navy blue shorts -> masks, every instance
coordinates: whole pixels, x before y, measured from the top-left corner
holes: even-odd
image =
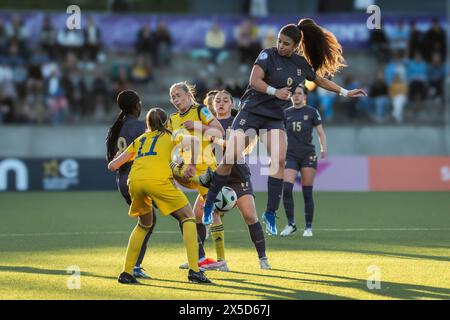
[[[240,110],[233,122],[232,127],[233,131],[234,130],[242,129],[244,132],[250,129],[256,130],[256,133],[259,134],[258,130],[263,129],[268,131],[276,129],[280,130],[285,131],[283,120],[268,117],[252,113],[245,110]]]
[[[291,155],[287,154],[286,157],[286,162],[285,169],[292,169],[298,171],[302,168],[304,168],[308,167],[313,168],[317,170],[318,161],[315,152],[313,152],[303,157],[295,157]]]
[[[127,183],[128,175],[124,176],[118,176],[116,179],[117,185],[120,192],[123,198],[124,198],[128,205],[131,205],[131,196],[130,196],[128,187]]]
[[[230,181],[232,182],[226,184],[226,186],[231,188],[236,192],[237,198],[238,199],[243,196],[248,194],[254,196],[254,192],[252,184],[250,180],[248,180],[244,182],[238,182]]]

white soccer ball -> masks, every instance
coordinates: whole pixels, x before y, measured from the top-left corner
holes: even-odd
[[[231,188],[226,186],[224,186],[219,193],[216,198],[214,205],[215,205],[215,209],[219,211],[224,212],[228,211],[232,209],[236,206],[237,198],[236,192]]]

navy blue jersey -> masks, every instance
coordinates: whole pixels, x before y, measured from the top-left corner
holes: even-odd
[[[305,80],[314,81],[316,77],[315,72],[304,57],[294,53],[291,57],[286,57],[279,55],[277,48],[270,48],[262,51],[254,63],[261,67],[265,74],[264,80],[268,85],[278,89],[285,87],[291,87],[292,94],[299,84],[303,84]],[[281,100],[272,95],[259,92],[254,89],[249,84],[241,100],[241,108],[251,113],[257,114],[276,119],[283,119],[283,112],[285,108],[289,107],[290,101]]]
[[[250,179],[250,175],[251,175],[249,166],[245,163],[241,164],[237,164],[233,165],[231,173],[228,180],[227,184],[232,183],[238,183],[245,182]],[[218,119],[220,123],[224,129],[226,131],[231,128],[234,118],[232,116],[226,119]]]
[[[321,117],[317,109],[309,106],[303,106],[305,107],[297,108],[291,107],[285,110],[285,116],[284,120],[288,141],[287,155],[292,156],[295,158],[299,158],[307,155],[312,151],[316,151],[313,142],[312,132],[314,128],[322,123]]]
[[[122,128],[121,128],[118,140],[114,149],[115,153],[119,150],[124,151],[132,142],[146,131],[146,124],[143,122],[138,120],[138,118],[133,116],[127,115],[123,122]],[[129,172],[131,168],[132,162],[129,162],[121,166],[118,173],[122,176],[126,175],[128,177]]]

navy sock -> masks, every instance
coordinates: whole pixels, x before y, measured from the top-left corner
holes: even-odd
[[[262,227],[259,221],[254,224],[248,226],[249,231],[251,239],[254,244],[258,254],[258,257],[261,258],[266,256],[266,250],[264,234]]]
[[[227,181],[228,181],[229,175],[221,175],[215,172],[212,179],[206,198],[205,203],[210,205],[214,204],[214,202],[218,194],[221,190],[224,185],[226,185]]]
[[[272,212],[275,213],[278,209],[280,204],[282,192],[283,190],[283,181],[284,180],[271,177],[269,177],[268,180],[268,197],[266,211]]]
[[[314,214],[314,210],[313,191],[312,193],[313,187],[311,186],[303,186],[302,188],[304,201],[305,203],[305,210],[304,208],[305,216],[305,220],[306,228],[311,228],[312,226],[313,218]]]
[[[149,230],[144,240],[138,259],[136,263],[136,267],[140,267],[140,266],[142,263],[146,252],[147,246],[147,244],[152,233],[156,224],[156,215],[154,209],[153,211],[153,222],[152,226]]]
[[[294,206],[293,193],[293,189],[294,185],[292,183],[288,182],[284,182],[283,187],[283,201],[287,219],[289,224],[295,225],[294,214]]]
[[[201,259],[205,258],[204,244],[206,237],[206,227],[204,224],[200,223],[201,224],[196,224],[197,228],[198,239],[199,253],[199,259]]]

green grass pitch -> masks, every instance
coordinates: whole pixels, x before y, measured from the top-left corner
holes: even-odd
[[[313,238],[302,238],[300,231],[287,238],[266,238],[267,251],[273,270],[260,270],[256,254],[245,225],[235,209],[224,217],[226,254],[231,272],[210,271],[206,274],[215,284],[207,286],[187,283],[187,271],[178,269],[178,265],[185,262],[186,256],[176,221],[172,218],[158,215],[156,231],[151,239],[143,266],[153,278],[137,286],[118,285],[116,279],[121,270],[129,234],[136,222],[127,217],[127,207],[118,192],[74,192],[70,193],[0,193],[0,299],[289,299],[450,299],[450,193],[315,193],[316,213]],[[71,266],[78,266],[81,272],[79,289],[68,289],[72,279],[67,270]],[[302,197],[296,193],[297,224],[303,226]],[[256,196],[259,213],[264,209],[267,194],[259,192]],[[209,238],[206,245],[207,255],[216,258],[213,244]],[[380,289],[369,289],[367,284],[373,284],[373,277],[379,275]],[[286,222],[281,209],[277,225],[280,232]]]

